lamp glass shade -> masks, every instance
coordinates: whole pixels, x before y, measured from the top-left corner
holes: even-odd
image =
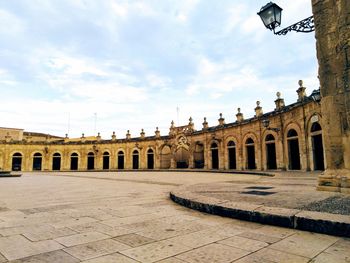
[[[275,29],[275,27],[279,26],[281,23],[281,18],[282,8],[281,8],[276,4],[271,2],[264,6],[263,6],[258,14],[262,20],[266,28],[270,29],[271,30]]]

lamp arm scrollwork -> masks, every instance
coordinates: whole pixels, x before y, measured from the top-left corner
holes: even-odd
[[[313,32],[315,29],[314,21],[314,17],[312,16],[311,16],[298,22],[281,30],[277,32],[276,33],[274,29],[274,34],[277,35],[286,35],[288,32],[293,31],[305,33]]]

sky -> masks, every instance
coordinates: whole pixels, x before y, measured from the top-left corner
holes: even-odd
[[[298,80],[303,79],[307,94],[319,88],[318,71],[314,33],[301,33],[291,32],[284,36],[276,36],[266,29],[256,13],[268,0],[122,0],[13,0],[0,2],[0,127],[22,128],[26,131],[48,133],[53,135],[75,137],[96,135],[99,131],[103,139],[109,139],[114,130],[118,138],[124,138],[129,129],[132,137],[139,137],[142,128],[148,136],[153,136],[157,126],[162,134],[167,136],[172,119],[178,125],[186,125],[191,116],[197,130],[202,128],[203,117],[207,118],[210,126],[216,126],[221,112],[227,123],[234,122],[238,106],[246,119],[253,116],[257,100],[265,113],[273,110],[277,91],[281,92],[286,104],[294,103],[297,99]],[[283,8],[281,29],[312,15],[311,0],[278,0],[277,4]]]

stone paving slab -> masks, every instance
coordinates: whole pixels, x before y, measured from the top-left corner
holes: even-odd
[[[204,246],[176,256],[176,258],[183,260],[190,263],[211,263],[215,262],[220,263],[228,263],[240,258],[246,255],[250,254],[250,252],[245,250],[224,245],[218,244],[210,244],[205,246]]]
[[[154,262],[173,256],[184,252],[190,250],[190,248],[174,242],[168,241],[158,241],[160,242],[148,244],[143,246],[122,251],[120,253],[132,258],[143,263]]]
[[[131,247],[124,244],[114,240],[110,239],[106,239],[104,240],[98,241],[84,244],[71,247],[64,249],[64,251],[77,258],[81,260],[86,260],[106,255],[130,248]]]
[[[0,185],[0,262],[35,263],[79,262],[98,263],[119,262],[123,263],[148,262],[168,263],[191,262],[309,262],[346,262],[349,258],[350,245],[348,239],[262,224],[203,213],[180,206],[169,199],[169,192],[174,191],[182,184],[192,185],[200,182],[202,188],[207,184],[228,183],[233,187],[237,184],[248,186],[256,186],[267,179],[254,175],[195,173],[186,173],[118,172],[105,172],[83,173],[63,176],[59,173],[52,173],[48,176],[42,172],[24,174],[21,178],[6,180]],[[237,200],[222,199],[215,203],[214,191],[197,199],[221,205],[226,202],[237,203]],[[296,184],[290,173],[284,178],[274,178],[280,189],[289,190],[284,184]],[[298,184],[311,185],[315,180],[298,175]],[[252,202],[253,206],[266,212],[266,204]],[[278,210],[279,214],[286,215],[285,211]]]
[[[100,240],[107,239],[110,237],[106,235],[98,232],[87,232],[85,233],[78,234],[66,236],[58,238],[55,239],[55,241],[67,247],[73,246]]]
[[[186,186],[175,189],[170,194],[170,198],[175,202],[189,208],[212,214],[233,218],[266,224],[286,227],[322,233],[350,237],[350,215],[332,214],[325,212],[304,211],[293,207],[299,207],[301,202],[300,199],[310,198],[302,201],[303,207],[310,207],[306,205],[317,200],[327,199],[332,195],[340,195],[338,194],[312,191],[304,185],[304,188],[309,191],[303,192],[300,197],[299,192],[288,186],[277,187],[274,182],[270,182],[268,187],[261,182],[255,186],[239,185],[238,189],[227,191],[228,183],[206,184],[202,184]],[[274,203],[270,196],[246,197],[246,191],[253,189],[265,189],[268,188],[277,188],[276,192],[281,195],[275,196],[276,202]],[[280,199],[287,201],[284,207]],[[229,199],[233,199],[234,196],[235,201],[226,201]],[[229,185],[233,188],[233,182]],[[269,206],[264,203],[266,203],[274,206]]]
[[[64,263],[75,263],[80,262],[80,260],[71,256],[67,253],[61,250],[57,250],[55,251],[49,252],[36,255],[12,261],[10,262],[13,263]]]
[[[108,255],[92,259],[84,261],[81,262],[85,263],[137,263],[139,262],[118,253],[114,253],[109,255]]]
[[[18,235],[13,236],[5,237],[0,238],[0,253],[5,256],[8,260],[12,260],[30,256],[47,252],[56,250],[64,248],[63,246],[56,242],[52,240],[41,241],[37,242],[32,242],[22,236]]]

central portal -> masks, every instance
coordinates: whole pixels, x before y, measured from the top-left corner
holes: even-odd
[[[179,168],[188,168],[189,164],[189,155],[190,157],[189,151],[182,147],[176,151],[176,167]]]

